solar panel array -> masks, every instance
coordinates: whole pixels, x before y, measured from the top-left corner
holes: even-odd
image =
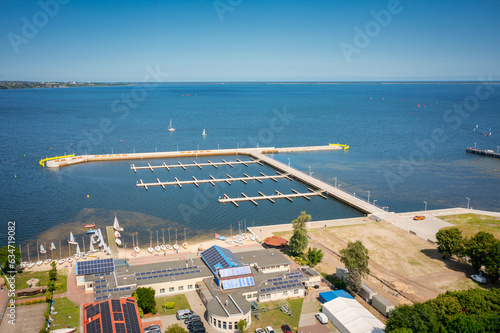
[[[219,270],[219,274],[221,278],[223,278],[235,276],[239,276],[252,274],[250,266],[242,266],[240,267],[234,267],[222,269]]]
[[[112,273],[108,272],[107,273],[103,273],[93,274],[94,277],[97,277],[109,275]]]
[[[114,311],[113,316],[114,321],[123,321],[123,313],[119,312],[115,312]],[[110,300],[113,301],[115,300]]]
[[[137,277],[136,280],[144,280],[149,279],[166,277],[170,276],[174,276],[190,274],[202,272],[201,271],[200,269],[191,269],[189,270],[174,272],[166,273],[155,275],[151,275],[147,276]]]
[[[285,273],[285,276],[288,278],[300,278],[307,279],[307,278],[302,272],[298,271],[293,271],[291,272]]]
[[[260,293],[272,293],[280,291],[301,288],[303,288],[303,286],[299,279],[292,279],[286,278],[288,279],[278,278],[275,278],[266,280],[272,284],[272,286],[266,288],[260,289]]]
[[[86,332],[89,333],[101,333],[101,329],[100,320],[95,320],[86,324]]]
[[[225,290],[240,288],[256,285],[255,284],[253,276],[248,276],[250,277],[245,277],[233,279],[221,280],[224,291]]]
[[[95,294],[105,293],[110,292],[123,291],[127,290],[131,290],[132,287],[121,287],[119,288],[113,288],[101,290],[96,291]]]
[[[172,272],[183,271],[190,269],[195,269],[199,267],[197,266],[192,266],[190,267],[186,267],[170,269],[161,270],[155,271],[151,271],[139,273],[135,273],[135,276],[139,276],[150,275],[160,273]]]
[[[215,246],[212,246],[212,247],[202,252],[201,256],[205,262],[214,273],[216,272],[217,268],[227,268],[231,267],[229,263],[223,258],[221,254]]]
[[[134,302],[132,301],[127,300],[123,305],[123,311],[125,319],[126,328],[127,332],[141,332],[141,331],[137,315],[135,308]]]
[[[112,307],[112,311],[115,312],[120,312],[122,311],[121,304],[120,300],[112,300],[111,303]]]
[[[113,327],[112,323],[110,310],[108,302],[106,302],[100,304],[101,318],[102,329],[102,333],[112,333],[113,331]]]
[[[100,313],[99,306],[98,304],[94,305],[91,305],[87,306],[85,310],[86,310],[86,318],[89,319]]]
[[[127,333],[125,327],[125,323],[115,323],[115,332],[118,333]]]
[[[114,262],[114,258],[107,258],[105,259],[100,259],[89,261],[76,262],[76,274],[81,275],[94,274],[94,276],[101,276],[98,274],[102,273],[111,272],[115,270]]]
[[[109,297],[108,295],[105,295],[97,297],[96,296],[95,301],[103,301],[108,299]]]

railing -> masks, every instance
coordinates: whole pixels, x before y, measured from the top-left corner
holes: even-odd
[[[70,155],[68,155],[52,157],[43,159],[42,158],[39,162],[40,166],[45,167],[45,163],[46,161],[58,159],[63,158],[73,157],[76,155],[74,154]]]

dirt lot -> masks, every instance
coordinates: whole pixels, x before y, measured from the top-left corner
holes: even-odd
[[[311,238],[309,246],[321,248],[325,255],[322,262],[316,267],[319,271],[327,273],[334,273],[337,267],[343,266],[338,255],[339,250],[346,247],[348,241],[360,240],[369,249],[371,274],[363,282],[382,295],[392,301],[396,305],[405,303],[420,302],[433,298],[447,290],[466,289],[477,285],[467,277],[466,273],[470,268],[466,265],[448,260],[442,260],[442,255],[437,252],[435,246],[396,227],[386,222],[382,221],[377,223],[350,226],[334,227],[308,230],[308,234]],[[291,232],[278,233],[286,238],[291,237]]]

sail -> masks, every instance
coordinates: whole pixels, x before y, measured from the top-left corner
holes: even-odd
[[[42,252],[42,253],[46,252],[42,244],[40,246],[40,252]]]
[[[53,242],[52,241],[50,248],[50,250],[55,250],[56,248]]]
[[[116,229],[120,228],[119,223],[117,219],[116,215],[115,213],[115,218],[114,220],[113,227]]]
[[[71,231],[70,233],[70,240],[68,241],[73,242],[75,242],[75,239]]]
[[[204,128],[202,135],[205,136],[206,134],[205,130]]]
[[[76,254],[80,255],[78,254],[82,253],[80,251],[79,244],[77,244],[76,247]]]
[[[89,252],[95,252],[95,250],[91,241],[90,245]]]

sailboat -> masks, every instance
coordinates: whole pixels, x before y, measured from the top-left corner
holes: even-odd
[[[153,253],[152,240],[152,231],[150,231],[150,247],[148,248],[148,252],[151,253]]]
[[[170,121],[168,129],[169,132],[174,132],[175,130],[176,129],[172,127],[172,121],[170,118]]]
[[[88,255],[89,254],[91,254],[97,252],[97,251],[94,247],[91,241],[90,244]]]
[[[115,213],[115,217],[113,225],[114,230],[119,231],[123,231],[124,229],[120,227],[117,219],[116,215]]]
[[[74,237],[71,231],[70,233],[70,239],[68,241],[69,244],[77,244],[77,242],[76,242]]]
[[[66,260],[65,258],[62,258],[61,247],[61,241],[59,241],[60,257],[59,261],[58,262],[59,264],[63,264]]]
[[[188,245],[186,241],[186,237],[185,228],[184,229],[184,235],[185,241],[182,245],[183,248],[187,249]]]
[[[29,249],[29,244],[27,244],[28,258],[28,263],[27,268],[30,269],[31,269],[35,264],[31,262],[30,258]]]
[[[81,258],[83,259],[87,259],[87,254],[85,252],[85,243],[84,241],[85,237],[82,237],[83,245],[83,251],[80,255]]]
[[[77,242],[76,247],[75,260],[81,259],[80,258],[80,250],[79,245]]]
[[[163,238],[162,236],[163,240],[163,244],[161,245],[160,246],[160,247],[162,251],[166,251],[165,240],[164,233],[164,229],[162,230]]]
[[[39,252],[37,251],[37,260],[36,264],[39,266],[43,264],[43,260],[42,262],[39,257]],[[37,249],[38,251],[39,246],[38,248],[38,241],[37,243]]]
[[[45,254],[46,254],[46,251],[42,243],[40,246],[40,253]]]
[[[51,251],[51,261],[53,261],[53,250],[57,249],[56,248],[53,242],[51,242],[51,244],[49,248]]]
[[[176,235],[175,240],[176,238],[175,244],[173,246],[174,250],[178,250],[179,247],[177,243],[177,228],[176,231]]]
[[[206,136],[205,128],[202,133],[202,136]]]
[[[173,250],[173,248],[171,244],[170,229],[169,227],[168,231],[169,237],[169,242],[166,246],[167,249],[169,250]]]
[[[219,240],[225,240],[228,238],[217,233],[215,233],[215,238]]]
[[[137,253],[141,252],[140,251],[138,240],[138,235],[136,232],[136,243],[134,249],[135,252]]]
[[[156,231],[157,237],[157,245],[155,246],[155,250],[158,252],[160,252],[161,249],[159,245],[158,232],[159,231]]]

